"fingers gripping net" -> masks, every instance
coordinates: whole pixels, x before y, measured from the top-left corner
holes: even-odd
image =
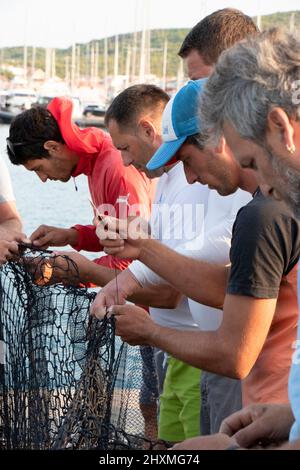
[[[5,264],[1,269],[0,304],[0,447],[8,449],[111,449],[156,448],[156,443],[145,438],[145,423],[139,408],[139,393],[142,375],[139,349],[128,347],[115,337],[114,320],[105,318],[100,321],[90,317],[89,312],[95,293],[79,287],[77,267],[67,256],[54,256],[26,249],[18,261]]]

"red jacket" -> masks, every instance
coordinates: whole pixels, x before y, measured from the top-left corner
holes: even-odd
[[[118,201],[119,196],[128,196],[128,205],[138,204],[142,205],[144,217],[150,217],[151,204],[155,188],[155,183],[147,178],[145,174],[141,173],[132,166],[124,167],[120,152],[113,146],[110,136],[102,130],[95,128],[80,129],[71,119],[72,111],[72,100],[64,98],[55,98],[48,104],[48,109],[57,122],[66,145],[81,157],[72,176],[76,177],[81,174],[87,175],[91,197],[96,207],[107,203],[114,206],[117,218],[122,210]],[[78,245],[73,247],[78,251],[83,250],[96,252],[103,251],[93,225],[89,226],[75,225],[79,235]],[[131,260],[123,260],[110,256],[103,256],[95,261],[99,264],[112,268],[123,270],[128,266]]]

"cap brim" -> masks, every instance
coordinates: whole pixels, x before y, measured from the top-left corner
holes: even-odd
[[[185,141],[187,137],[186,136],[179,139],[172,141],[163,143],[156,152],[145,167],[149,170],[155,170],[167,164],[168,162],[174,155]]]

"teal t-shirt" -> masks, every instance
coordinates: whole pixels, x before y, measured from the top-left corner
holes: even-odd
[[[297,339],[294,345],[295,349],[292,360],[292,364],[289,382],[289,396],[294,416],[295,416],[295,421],[291,429],[290,436],[290,441],[300,439],[300,317],[299,315],[298,330],[298,334]],[[298,275],[298,289],[299,309],[300,307],[300,269]]]

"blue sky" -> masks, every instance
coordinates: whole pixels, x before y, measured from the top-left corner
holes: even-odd
[[[24,41],[29,45],[56,47],[67,47],[73,42],[86,42],[92,39],[139,30],[144,23],[146,27],[156,28],[191,27],[206,15],[217,9],[229,6],[238,8],[250,15],[265,14],[279,11],[300,10],[300,0],[274,0],[270,1],[256,0],[132,0],[0,0],[1,29],[0,34],[0,47],[9,46],[23,45]]]

